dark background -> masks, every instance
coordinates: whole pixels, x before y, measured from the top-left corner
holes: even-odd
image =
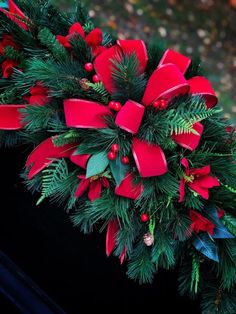
[[[162,271],[157,275],[153,284],[140,286],[126,277],[126,265],[120,266],[118,259],[113,257],[109,258],[105,257],[105,235],[95,232],[91,235],[82,235],[71,223],[67,214],[60,208],[53,204],[45,203],[37,207],[35,205],[36,198],[27,192],[18,175],[23,166],[27,153],[19,149],[1,150],[0,165],[1,181],[0,238],[0,249],[6,254],[59,305],[69,314],[80,313],[83,305],[89,309],[96,305],[96,309],[103,309],[103,311],[124,310],[128,308],[132,308],[145,306],[146,310],[152,309],[161,313],[170,313],[174,307],[175,312],[188,313],[200,313],[198,302],[192,302],[187,298],[179,297],[177,293],[177,277],[175,272]],[[18,313],[9,302],[0,295],[0,313]]]

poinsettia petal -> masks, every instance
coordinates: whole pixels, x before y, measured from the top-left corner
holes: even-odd
[[[90,180],[88,179],[82,179],[80,182],[78,187],[75,193],[75,197],[81,197],[86,191],[88,189],[90,184]]]
[[[97,28],[93,29],[86,37],[85,41],[86,41],[88,45],[93,46],[100,46],[102,43],[103,39],[103,35],[101,29]]]
[[[62,45],[66,48],[70,48],[71,46],[69,42],[68,37],[66,36],[57,35],[56,38],[61,45]]]
[[[194,182],[190,183],[188,183],[188,185],[191,189],[197,193],[202,197],[207,200],[209,199],[209,192],[208,188],[204,188],[200,186],[195,182],[196,180]]]
[[[181,165],[183,165],[187,170],[189,167],[189,163],[187,159],[187,157],[186,159],[185,157],[181,159]]]
[[[76,33],[80,34],[84,39],[85,35],[85,34],[83,29],[80,23],[76,22],[78,23],[75,23],[70,27],[69,32],[70,35]]]
[[[91,183],[89,189],[88,198],[91,200],[89,201],[93,201],[99,198],[100,198],[101,195],[102,185],[100,180],[96,180],[92,182]]]
[[[205,176],[201,177],[195,179],[195,184],[196,184],[204,188],[211,188],[216,186],[220,186],[220,184],[217,178],[210,176]]]
[[[180,196],[179,198],[179,202],[183,202],[184,201],[185,193],[185,180],[183,179],[180,180],[179,191]]]
[[[189,173],[195,175],[200,176],[204,176],[210,174],[211,170],[210,165],[206,165],[208,166],[205,166],[201,168],[190,169]]]
[[[101,180],[102,186],[106,188],[109,188],[110,184],[107,178],[106,177],[102,177]]]

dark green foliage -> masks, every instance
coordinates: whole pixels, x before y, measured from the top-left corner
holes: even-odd
[[[121,103],[125,103],[127,100],[131,99],[135,101],[140,102],[144,92],[146,85],[147,81],[144,75],[139,73],[139,62],[135,54],[130,55],[132,56],[122,55],[117,55],[117,59],[113,60],[113,67],[112,76],[114,80],[116,91],[112,96],[113,99],[119,99]]]

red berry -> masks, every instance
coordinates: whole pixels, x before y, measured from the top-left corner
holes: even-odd
[[[152,107],[157,108],[159,108],[159,101],[158,100],[156,101],[152,104]]]
[[[129,164],[130,161],[128,156],[123,156],[121,160],[123,164]]]
[[[167,101],[163,99],[161,100],[160,101],[159,108],[162,109],[166,109],[167,105]]]
[[[111,151],[109,153],[108,151],[107,158],[112,161],[116,159],[117,155],[115,152]]]
[[[141,221],[143,222],[147,222],[149,219],[149,215],[147,213],[143,213],[141,216]]]
[[[111,151],[115,153],[117,153],[119,150],[119,145],[117,144],[113,144],[111,147]]]
[[[163,99],[158,99],[160,100],[156,100],[152,105],[154,108],[159,109],[161,110],[166,109],[167,105],[167,101]]]
[[[84,66],[85,70],[88,72],[89,72],[93,71],[93,67],[94,68],[92,63],[86,63]]]
[[[95,74],[93,77],[93,82],[95,83],[99,83],[100,81],[99,77],[97,77],[99,76]]]
[[[114,110],[115,111],[120,111],[120,110],[122,106],[120,102],[112,101],[110,101],[108,105],[110,109]]]

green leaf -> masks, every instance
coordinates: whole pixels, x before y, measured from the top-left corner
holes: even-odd
[[[102,173],[107,167],[109,163],[106,152],[103,152],[96,154],[91,157],[88,162],[86,176],[86,178],[89,178],[95,175]]]
[[[110,161],[110,168],[113,176],[117,185],[119,185],[124,178],[127,172],[128,168],[128,166],[123,164],[122,163],[118,158],[116,160],[112,161]]]

